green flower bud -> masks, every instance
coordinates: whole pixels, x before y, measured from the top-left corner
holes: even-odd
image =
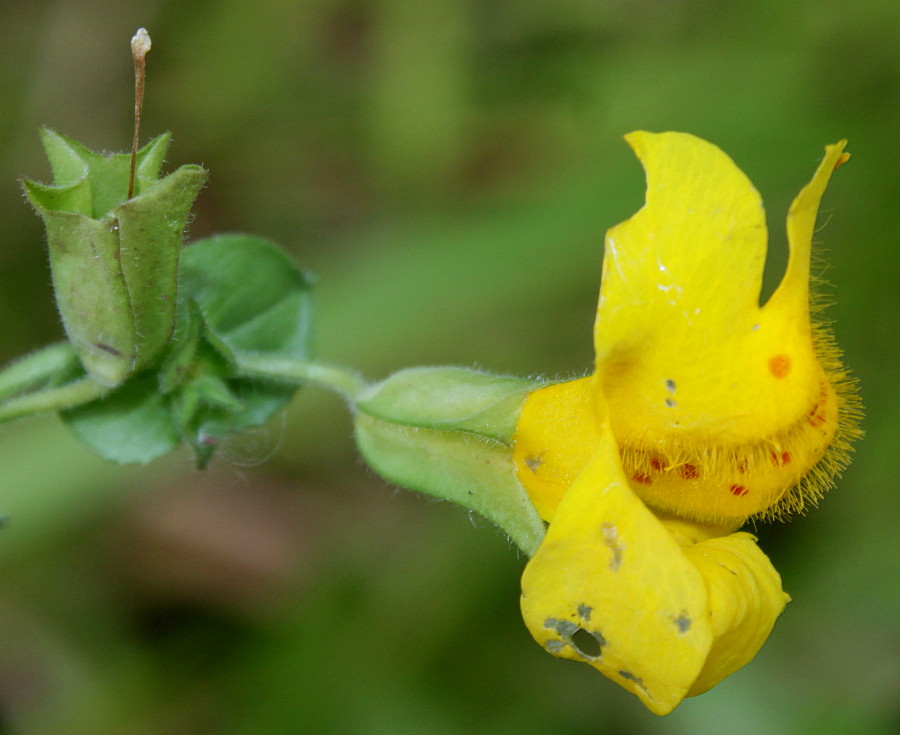
[[[500,526],[523,551],[533,555],[544,535],[544,525],[517,478],[513,462],[512,441],[518,417],[527,394],[540,386],[535,381],[491,375],[459,368],[408,368],[363,391],[356,400],[355,434],[360,452],[374,470],[393,483],[457,503],[479,513]]]
[[[186,165],[162,179],[159,174],[170,139],[168,133],[155,138],[137,153],[134,195],[128,199],[130,154],[101,155],[47,128],[40,133],[55,178],[52,187],[23,179],[25,194],[45,222],[54,292],[65,330],[87,373],[98,383],[112,388],[159,357],[169,340],[175,321],[178,267],[183,232],[193,202],[206,181],[208,173],[198,165]]]

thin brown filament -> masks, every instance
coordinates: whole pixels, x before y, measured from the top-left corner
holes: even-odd
[[[132,198],[134,190],[137,154],[139,143],[139,133],[144,92],[146,65],[146,55],[151,47],[151,41],[146,29],[140,28],[131,40],[132,55],[134,60],[135,80],[135,96],[134,127],[128,191],[127,198]]]

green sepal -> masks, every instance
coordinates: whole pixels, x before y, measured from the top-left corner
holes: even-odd
[[[128,289],[136,336],[136,371],[149,364],[158,357],[170,338],[174,324],[178,285],[178,273],[183,233],[193,202],[206,182],[207,172],[199,166],[185,165],[158,182],[145,184],[144,192],[117,207],[113,213],[118,226],[121,270]]]
[[[42,211],[50,256],[51,274],[56,301],[68,338],[88,374],[102,385],[111,387],[120,384],[134,369],[136,357],[136,333],[128,291],[119,261],[119,239],[112,222],[92,219],[80,215],[59,211]]]
[[[102,155],[46,128],[40,133],[56,181],[52,187],[23,179],[25,194],[45,222],[54,290],[66,332],[88,374],[100,384],[112,388],[159,357],[172,334],[177,296],[178,261],[184,229],[192,203],[208,177],[200,166],[184,166],[162,180],[158,178],[170,135],[159,136],[138,152],[134,196],[127,200],[130,165],[130,154]]]
[[[359,450],[369,465],[386,479],[396,484],[456,503],[479,513],[498,525],[526,554],[533,555],[544,535],[544,525],[516,476],[512,455],[512,443],[516,423],[526,394],[541,385],[534,381],[492,375],[465,369],[441,367],[405,369],[363,392],[356,402],[355,433]]]
[[[189,377],[194,365],[203,334],[203,320],[195,303],[189,299],[182,299],[176,311],[176,322],[168,351],[157,372],[160,393],[168,394],[178,389]]]
[[[525,396],[540,385],[534,381],[515,377],[498,376],[467,369],[452,367],[417,367],[399,371],[380,383],[369,388],[357,398],[356,405],[359,410],[373,417],[393,423],[426,428],[464,431],[495,439],[506,444],[512,443],[516,422]]]
[[[96,219],[107,218],[114,209],[127,199],[131,160],[131,153],[102,154],[93,151],[76,141],[47,128],[42,128],[40,132],[41,141],[50,164],[54,179],[53,187],[25,180],[26,187],[34,187],[38,201],[31,201],[35,206],[47,209],[61,209]],[[144,194],[146,187],[159,181],[161,169],[172,135],[164,132],[137,151],[134,197]],[[58,192],[77,188],[82,192],[74,199],[72,208],[53,206]]]

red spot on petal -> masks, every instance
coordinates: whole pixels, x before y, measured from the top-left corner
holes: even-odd
[[[772,452],[770,456],[771,456],[772,464],[776,467],[783,466],[789,464],[792,460],[792,455],[788,452]]]
[[[699,473],[698,469],[695,465],[691,464],[686,464],[680,467],[679,472],[682,478],[687,479],[694,479],[699,477]]]
[[[742,497],[748,494],[748,490],[744,485],[732,484],[729,489],[732,494],[738,497]]]
[[[829,401],[828,389],[828,385],[824,380],[820,384],[820,390],[819,399],[807,416],[809,425],[815,428],[822,426],[827,420],[824,409],[827,405]]]
[[[789,356],[784,354],[778,354],[769,359],[769,369],[773,376],[780,379],[785,377],[790,373],[791,367],[791,360]]]
[[[665,466],[662,460],[655,458],[651,458],[650,463],[653,470],[658,471],[662,471]]]
[[[652,485],[652,480],[649,475],[641,474],[636,474],[632,476],[632,480],[637,483],[643,485]]]
[[[742,474],[746,473],[748,468],[748,464],[746,460],[743,460],[738,463],[737,468],[738,472]]]

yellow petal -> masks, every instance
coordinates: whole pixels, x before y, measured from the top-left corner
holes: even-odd
[[[768,637],[777,618],[790,598],[783,592],[780,577],[765,554],[757,546],[754,537],[746,533],[737,533],[724,537],[711,539],[685,547],[684,552],[702,574],[709,593],[709,619],[713,630],[714,641],[703,669],[687,694],[691,696],[703,693],[750,661]]]
[[[822,458],[838,427],[838,397],[833,386],[842,376],[828,377],[817,359],[808,307],[808,282],[810,243],[818,204],[832,170],[842,158],[842,144],[828,147],[825,160],[792,207],[789,228],[791,255],[785,281],[764,309],[758,303],[767,239],[762,202],[750,182],[726,155],[709,143],[683,133],[635,133],[627,137],[647,172],[647,203],[634,217],[608,231],[594,340],[596,352],[595,392],[606,394],[614,434],[621,447],[626,474],[645,479],[631,486],[653,507],[688,518],[716,522],[738,521],[769,509]]]
[[[687,694],[700,673],[712,644],[713,633],[709,618],[707,592],[702,575],[683,553],[675,539],[629,488],[620,468],[616,446],[608,431],[603,431],[598,449],[560,503],[543,544],[527,566],[522,579],[522,609],[524,620],[535,640],[555,656],[585,662],[639,697],[654,714],[669,713]]]
[[[528,394],[520,414],[514,439],[514,458],[517,476],[527,491],[540,516],[547,521],[552,521],[560,500],[594,454],[599,444],[601,425],[589,377],[579,380],[550,385]]]

